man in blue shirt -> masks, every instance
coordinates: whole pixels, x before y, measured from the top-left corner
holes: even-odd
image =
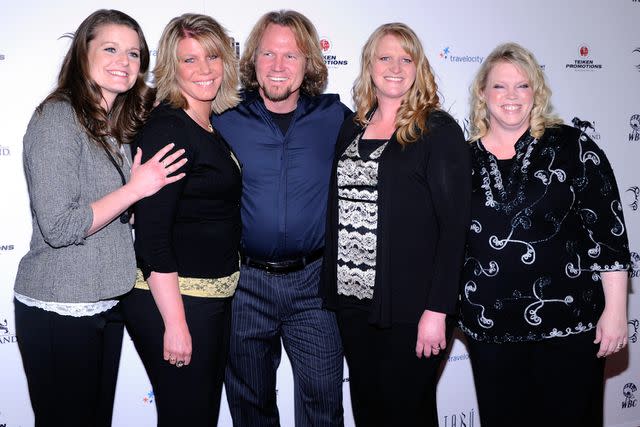
[[[342,121],[350,112],[335,95],[322,94],[328,75],[320,49],[316,30],[307,18],[294,11],[267,12],[256,24],[247,41],[240,64],[241,78],[245,91],[243,102],[236,108],[213,118],[214,125],[232,147],[243,168],[242,220],[243,224],[241,276],[234,298],[229,361],[226,378],[226,392],[235,426],[269,426],[280,425],[276,401],[276,372],[281,356],[281,339],[291,362],[296,390],[295,414],[297,426],[343,426],[342,393],[342,348],[334,314],[321,308],[318,287],[325,228],[328,188],[335,143]]]

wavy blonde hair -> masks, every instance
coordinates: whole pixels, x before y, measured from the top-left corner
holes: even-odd
[[[178,42],[186,38],[192,38],[199,42],[209,55],[216,55],[221,58],[223,65],[223,76],[221,85],[212,103],[212,111],[218,114],[237,105],[240,100],[238,93],[238,83],[237,60],[232,43],[225,30],[218,22],[209,16],[198,14],[184,14],[171,20],[165,28],[159,42],[157,61],[154,70],[157,90],[156,101],[165,101],[175,108],[188,108],[188,102],[182,93],[177,83],[177,72],[179,60],[177,53]]]
[[[255,68],[256,55],[263,35],[268,26],[273,24],[289,28],[293,32],[298,48],[305,57],[306,61],[305,75],[301,87],[302,91],[311,96],[316,96],[322,93],[326,87],[328,76],[328,71],[321,52],[318,34],[312,22],[299,12],[291,10],[280,10],[266,13],[259,20],[253,28],[246,42],[240,62],[240,75],[242,86],[250,90],[257,90],[259,86],[257,79]]]
[[[562,123],[561,119],[552,112],[552,106],[550,100],[552,93],[546,81],[545,76],[539,64],[532,53],[517,43],[510,42],[497,46],[484,61],[474,79],[470,89],[471,94],[470,103],[470,140],[475,141],[486,135],[490,127],[489,114],[488,108],[483,95],[487,82],[489,74],[495,65],[505,62],[513,64],[526,76],[533,90],[533,106],[530,116],[530,132],[533,137],[540,138],[547,127],[553,127]]]
[[[371,74],[372,62],[374,61],[378,44],[385,35],[394,35],[398,40],[403,50],[409,54],[416,66],[416,76],[415,81],[404,98],[396,116],[397,139],[400,144],[405,145],[415,141],[426,131],[426,121],[430,113],[440,107],[440,101],[434,75],[421,43],[415,32],[404,23],[388,23],[380,26],[373,32],[362,49],[360,72],[353,86],[352,93],[357,111],[355,121],[364,127],[369,123],[368,113],[377,106],[376,89]]]

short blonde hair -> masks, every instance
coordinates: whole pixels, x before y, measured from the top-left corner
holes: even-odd
[[[377,105],[376,91],[371,74],[372,63],[375,59],[375,52],[379,42],[385,35],[391,35],[397,38],[403,50],[407,52],[414,62],[416,67],[416,76],[415,81],[406,95],[396,115],[397,139],[400,144],[404,145],[416,141],[422,133],[426,131],[426,121],[429,114],[440,107],[437,85],[435,81],[434,75],[421,43],[415,32],[404,23],[388,23],[380,26],[372,33],[362,49],[360,71],[353,87],[352,92],[357,112],[354,120],[364,127],[368,122],[367,114]]]
[[[178,42],[186,38],[192,38],[199,42],[208,54],[217,55],[221,58],[223,65],[223,74],[222,83],[215,98],[212,102],[212,111],[218,114],[237,105],[239,101],[238,88],[237,60],[232,43],[225,30],[218,22],[209,16],[198,14],[184,14],[171,20],[165,28],[159,42],[157,61],[154,70],[157,89],[157,101],[167,101],[173,108],[187,108],[189,104],[179,88],[176,77],[179,59],[177,55]]]
[[[320,47],[319,39],[316,29],[309,19],[297,11],[289,10],[280,10],[267,13],[260,18],[253,28],[246,42],[240,62],[240,75],[242,86],[250,90],[257,90],[259,86],[257,79],[255,68],[256,55],[263,35],[268,26],[272,24],[288,28],[293,32],[298,48],[306,59],[306,66],[304,78],[300,90],[310,96],[320,95],[326,87],[328,76],[328,71]]]
[[[533,106],[530,116],[530,132],[533,137],[539,138],[543,135],[546,128],[556,126],[562,123],[561,119],[552,113],[552,106],[550,100],[552,92],[547,84],[543,71],[532,53],[517,43],[510,42],[497,46],[484,61],[474,79],[470,89],[471,94],[470,101],[470,140],[475,141],[486,135],[490,126],[488,106],[485,101],[483,93],[486,88],[488,76],[494,66],[500,63],[508,62],[517,67],[527,78],[533,90]]]

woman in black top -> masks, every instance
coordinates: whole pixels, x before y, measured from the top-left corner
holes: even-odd
[[[550,111],[550,93],[539,65],[531,53],[517,44],[509,43],[497,47],[484,62],[472,86],[471,113],[472,132],[471,143],[473,173],[472,216],[463,280],[461,329],[467,334],[477,392],[481,423],[490,426],[525,425],[529,426],[556,425],[602,426],[603,357],[618,351],[626,344],[626,305],[629,253],[621,206],[613,172],[602,150],[580,129],[564,126]]]
[[[158,425],[211,426],[217,422],[229,331],[230,301],[238,279],[238,249],[240,233],[240,212],[241,178],[240,167],[228,145],[213,128],[209,120],[212,111],[220,113],[238,103],[235,55],[224,29],[213,19],[205,15],[186,14],[171,20],[160,39],[158,60],[154,71],[157,82],[157,107],[136,140],[147,156],[168,142],[184,149],[189,162],[181,169],[187,176],[178,185],[172,185],[135,207],[136,235],[135,248],[141,275],[134,289],[124,302],[128,330],[143,361],[153,387],[158,415]]]
[[[336,310],[350,376],[351,401],[356,424],[360,426],[437,426],[437,416],[435,395],[437,370],[446,344],[445,316],[455,311],[460,271],[463,261],[464,241],[469,219],[470,177],[469,153],[460,128],[450,116],[439,109],[439,100],[433,74],[418,37],[404,24],[394,23],[381,26],[372,34],[363,49],[360,74],[353,89],[357,110],[354,117],[346,120],[339,136],[330,193],[322,293],[327,306]]]

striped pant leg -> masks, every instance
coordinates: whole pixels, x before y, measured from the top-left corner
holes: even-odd
[[[291,273],[280,277],[281,284],[277,289],[282,307],[282,340],[293,370],[295,387],[295,417],[297,426],[340,426],[344,425],[342,404],[343,358],[342,345],[334,313],[323,309],[321,300],[318,296],[319,276],[321,261],[316,261],[300,271]]]
[[[276,400],[276,372],[281,359],[280,326],[276,297],[273,293],[273,287],[269,276],[263,271],[249,267],[242,266],[238,285],[233,299],[229,358],[225,378],[225,389],[234,426],[238,427],[257,426],[279,426],[279,417]]]

